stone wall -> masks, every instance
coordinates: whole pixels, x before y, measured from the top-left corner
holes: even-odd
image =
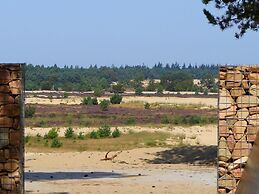
[[[250,153],[255,141],[259,124],[259,66],[237,66],[233,67],[225,66],[220,68],[219,79],[219,110],[218,114],[219,118],[218,137],[219,141],[218,154],[218,193],[235,193]]]
[[[23,150],[23,134],[24,130],[23,125],[23,116],[22,112],[23,108],[23,79],[22,81],[23,73],[22,74],[23,64],[0,64],[0,182],[1,180],[0,189],[0,194],[8,194],[23,193],[24,184],[23,177],[23,165],[24,161]]]

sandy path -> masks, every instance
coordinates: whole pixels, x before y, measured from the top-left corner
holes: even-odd
[[[159,132],[168,132],[175,135],[184,134],[186,137],[183,143],[187,143],[193,145],[216,145],[217,143],[217,126],[215,125],[207,125],[205,126],[197,126],[183,127],[179,126],[173,127],[164,127],[160,128],[150,127],[129,126],[125,127],[119,127],[119,130],[123,132],[124,133],[128,133],[129,131],[142,132],[140,131]],[[25,130],[25,134],[28,135],[35,136],[39,133],[42,137],[43,136],[52,128],[41,128],[27,127]],[[78,134],[80,132],[84,132],[82,133],[86,134],[94,130],[96,130],[96,128],[79,128],[73,127],[74,131]],[[63,137],[65,132],[66,128],[59,128],[59,136]],[[168,144],[170,145],[170,140],[168,140]],[[112,130],[114,130],[113,127]]]
[[[213,167],[204,167],[190,166],[186,164],[167,164],[163,163],[155,164],[146,160],[152,161],[156,158],[155,153],[169,150],[165,148],[141,148],[122,152],[114,161],[100,161],[104,156],[105,152],[94,152],[40,153],[26,153],[26,189],[27,193],[81,193],[103,193],[108,194],[112,193],[135,194],[141,193],[144,194],[148,193],[175,194],[187,193],[198,194],[202,193],[207,194],[213,194],[216,190],[216,169]]]

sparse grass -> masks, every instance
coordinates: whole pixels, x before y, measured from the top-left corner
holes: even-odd
[[[153,133],[144,131],[146,132],[131,132],[127,134],[122,134],[120,137],[114,138],[94,139],[90,139],[88,134],[84,139],[73,142],[76,140],[66,138],[64,137],[60,137],[56,138],[60,142],[62,142],[62,146],[57,150],[66,151],[85,151],[89,150],[94,151],[98,150],[99,151],[106,151],[110,150],[114,151],[121,150],[125,150],[144,147],[156,147],[167,146],[165,142],[168,138],[173,138],[177,143],[181,144],[182,135],[179,133],[180,137],[163,132],[155,132]],[[37,141],[37,137],[31,137],[26,144],[26,149],[33,151],[39,150],[48,152],[53,150],[50,145],[48,140],[44,140],[41,136],[41,141]]]

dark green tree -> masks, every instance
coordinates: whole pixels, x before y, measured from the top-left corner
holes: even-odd
[[[217,25],[223,30],[235,26],[239,29],[239,31],[235,33],[235,37],[238,38],[242,37],[247,31],[248,30],[258,31],[259,25],[259,1],[257,0],[202,0],[202,2],[206,5],[210,4],[208,3],[213,3],[215,8],[220,11],[223,15],[216,16],[206,9],[203,10],[203,11],[207,18],[210,24]]]

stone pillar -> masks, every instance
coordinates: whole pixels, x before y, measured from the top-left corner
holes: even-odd
[[[219,118],[218,133],[218,193],[235,193],[246,164],[250,153],[254,144],[259,127],[259,66],[221,66],[219,74],[219,93],[218,116]]]
[[[24,131],[23,120],[23,101],[24,97],[23,92],[23,64],[0,64],[0,182],[0,193],[3,194],[8,193],[13,194],[17,193],[22,194],[24,193],[23,167],[24,161],[24,152],[23,135]]]

